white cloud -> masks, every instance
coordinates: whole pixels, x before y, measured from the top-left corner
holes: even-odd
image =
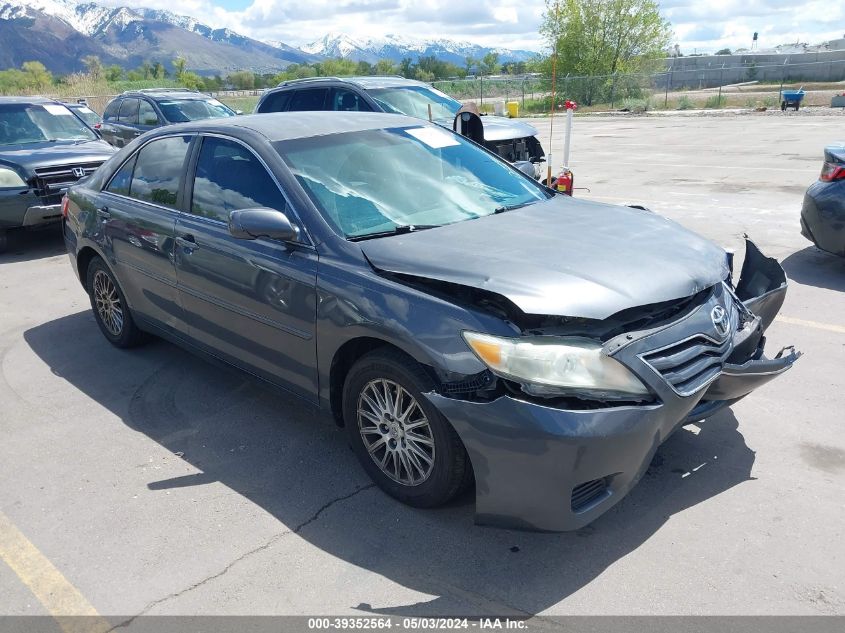
[[[538,31],[545,5],[544,0],[486,0],[482,2],[462,2],[454,0],[309,0],[294,2],[287,0],[255,0],[243,11],[227,11],[215,0],[182,0],[175,9],[172,0],[135,0],[136,5],[165,9],[194,17],[214,27],[226,27],[257,39],[282,41],[296,46],[308,43],[329,32],[341,32],[356,38],[377,37],[389,34],[426,38],[445,38],[469,41],[484,45],[541,50],[545,47]],[[685,53],[731,48],[750,47],[753,32],[760,32],[760,48],[798,41],[815,43],[844,36],[845,32],[845,3],[820,0],[798,3],[791,0],[665,0],[660,3],[663,15],[672,23],[676,41]],[[100,0],[109,5],[126,5],[125,0]]]

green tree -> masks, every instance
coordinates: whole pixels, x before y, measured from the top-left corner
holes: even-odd
[[[182,85],[191,90],[201,90],[206,89],[204,79],[196,73],[188,71],[183,71],[179,80],[182,84]]]
[[[160,80],[166,78],[167,72],[165,68],[161,62],[155,61],[152,67],[152,75],[154,79]]]
[[[562,74],[579,75],[608,75],[619,72],[638,72],[652,67],[657,60],[664,58],[671,41],[672,33],[670,25],[660,14],[658,0],[546,0],[546,8],[540,30],[552,51],[557,51],[557,71]]]
[[[484,74],[489,75],[497,74],[500,70],[499,57],[498,53],[490,52],[485,54],[481,61],[481,66]]]
[[[104,69],[104,74],[107,81],[112,82],[120,81],[123,75],[123,70],[120,66],[115,64],[109,66]]]
[[[376,64],[374,69],[375,75],[393,75],[398,73],[398,69],[396,65],[392,60],[386,59],[380,59]]]
[[[723,48],[716,52],[715,55],[732,55],[731,49],[727,48]]]
[[[182,81],[182,76],[186,70],[186,59],[182,55],[172,60],[171,64],[173,68],[174,77],[175,77],[177,81]]]
[[[41,90],[46,88],[52,85],[53,81],[52,75],[41,62],[35,61],[27,61],[22,64],[22,69],[25,80],[28,86]]]
[[[252,90],[255,86],[255,78],[253,73],[248,71],[240,71],[229,74],[226,82],[233,86],[233,88],[240,90]]]
[[[414,71],[415,71],[413,62],[411,58],[405,58],[400,61],[399,67],[399,71],[402,76],[408,78],[414,78]]]

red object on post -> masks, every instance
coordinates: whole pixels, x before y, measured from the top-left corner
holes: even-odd
[[[564,106],[566,110],[573,110],[577,109],[577,104],[575,101],[571,100],[567,100],[564,102]]]

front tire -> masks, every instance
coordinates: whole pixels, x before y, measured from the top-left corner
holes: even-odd
[[[100,257],[94,257],[89,264],[87,272],[86,284],[95,318],[100,329],[109,342],[120,348],[128,348],[136,346],[144,342],[146,335],[137,327],[129,309],[124,295],[111,271]]]
[[[343,417],[350,444],[364,469],[380,488],[398,500],[416,507],[434,507],[448,502],[472,482],[472,472],[468,456],[457,434],[448,422],[423,394],[432,388],[432,381],[418,363],[398,351],[379,350],[362,357],[351,369],[345,381],[343,396]]]

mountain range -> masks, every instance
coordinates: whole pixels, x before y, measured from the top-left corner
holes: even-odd
[[[278,41],[258,41],[225,28],[212,28],[191,17],[148,8],[109,7],[90,2],[76,2],[72,0],[0,0],[0,68],[19,67],[25,60],[41,61],[51,71],[62,74],[83,69],[82,58],[88,55],[97,55],[104,64],[118,64],[127,68],[135,67],[146,61],[160,61],[167,66],[178,56],[186,58],[186,68],[204,74],[226,74],[231,71],[276,72],[293,63],[313,63],[331,56],[373,63],[384,57],[397,62],[407,57],[414,60],[429,55],[464,66],[466,57],[480,58],[489,52],[498,52],[501,61],[523,61],[532,56],[530,52],[487,48],[468,43],[443,40],[424,41],[392,35],[379,39],[357,40],[342,34],[330,34],[300,49]]]

